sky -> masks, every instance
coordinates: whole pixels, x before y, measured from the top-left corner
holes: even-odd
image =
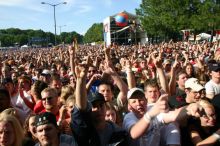
[[[67,4],[63,4],[56,6],[56,16],[57,34],[60,34],[60,32],[70,32],[75,31],[81,34],[85,34],[88,29],[93,25],[91,24],[103,22],[104,19],[109,16],[114,15],[124,10],[130,13],[135,14],[135,9],[140,7],[141,0],[0,0],[0,29],[14,28],[18,28],[23,30],[27,29],[31,29],[38,30],[40,29],[46,32],[50,32],[54,33],[54,26],[53,7],[45,4],[41,4],[41,2],[44,2],[52,4],[56,4],[64,2],[67,2]]]

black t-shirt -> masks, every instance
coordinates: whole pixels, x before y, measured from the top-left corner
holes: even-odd
[[[220,94],[216,94],[218,95],[215,95],[211,101],[211,102],[215,108],[215,112],[217,117],[217,126],[220,127]]]
[[[170,97],[169,98],[168,103],[172,110],[173,109],[182,107],[189,104],[187,103],[186,102],[185,97],[186,99],[186,94],[185,94],[181,96],[179,95],[174,95]]]
[[[199,119],[195,119],[191,118],[188,122],[189,122],[188,126],[189,130],[190,133],[190,130],[193,130],[198,132],[202,140],[206,139],[207,138],[212,135],[212,134],[218,130],[218,128],[214,126],[215,127],[210,127],[209,131],[205,131],[203,127],[202,128],[201,123]],[[220,144],[220,142],[218,141],[212,146],[219,146]]]

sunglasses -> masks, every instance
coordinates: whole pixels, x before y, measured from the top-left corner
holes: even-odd
[[[46,98],[42,98],[43,101],[50,100],[54,97],[48,97]]]
[[[93,72],[93,73],[97,71],[95,70],[90,70],[87,72]]]

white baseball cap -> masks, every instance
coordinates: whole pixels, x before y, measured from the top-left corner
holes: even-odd
[[[144,91],[142,89],[138,88],[135,87],[135,88],[130,89],[127,94],[127,99],[130,99],[134,93],[140,93],[140,97],[143,98],[141,97],[145,97]],[[141,96],[141,94],[142,94],[142,95]]]

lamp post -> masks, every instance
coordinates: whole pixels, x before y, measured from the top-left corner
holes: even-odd
[[[45,2],[41,2],[41,4],[46,4],[52,6],[53,6],[54,12],[54,21],[55,35],[55,42],[54,42],[56,46],[56,14],[55,16],[56,8],[55,10],[56,6],[63,4],[67,4],[67,2],[63,2],[55,4],[53,4]]]
[[[60,35],[62,31],[61,32],[61,28],[67,26],[65,25],[60,25],[62,26],[58,26],[60,30]]]

